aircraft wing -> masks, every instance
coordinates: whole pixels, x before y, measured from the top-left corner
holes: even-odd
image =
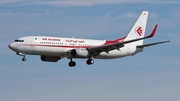
[[[138,46],[136,47],[141,48],[142,48],[151,46],[164,43],[171,42],[169,41],[161,41],[163,42],[158,42],[154,43],[146,44]]]
[[[117,43],[104,45],[100,46],[87,48],[87,50],[91,53],[95,55],[97,55],[101,52],[107,52],[107,53],[112,50],[122,48],[120,47],[124,47],[124,45],[129,43],[141,40],[153,37],[155,34],[156,30],[158,26],[159,25],[156,25],[153,30],[149,36],[146,36],[142,38],[132,39],[134,40],[128,40],[123,42],[119,42]]]

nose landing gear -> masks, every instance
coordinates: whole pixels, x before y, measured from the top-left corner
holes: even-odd
[[[26,61],[26,58],[25,55],[22,59],[23,62]]]
[[[24,53],[18,53],[20,52],[16,53],[17,55],[22,56],[23,56],[22,60],[23,62],[27,60]]]

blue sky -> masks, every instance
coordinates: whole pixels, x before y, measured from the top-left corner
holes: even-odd
[[[180,30],[179,32],[180,24],[180,0],[95,0],[5,0],[0,2],[0,61],[0,100],[3,101],[47,101],[51,100],[58,101],[125,101],[179,101],[180,87],[180,59],[179,54],[180,48]],[[21,58],[23,57],[18,56],[7,47],[9,43],[22,36],[37,35],[72,37],[98,39],[114,39],[125,36],[131,28],[143,10],[149,11],[149,17],[147,26],[146,35],[150,33],[156,24],[159,24],[157,32],[154,38],[145,40],[145,43],[149,43],[158,41],[171,40],[171,42],[169,43],[147,48],[145,51],[137,55],[124,58],[109,60],[95,60],[95,64],[91,66],[87,66],[84,60],[76,59],[77,65],[75,68],[69,68],[67,64],[70,61],[67,59],[63,59],[56,63],[50,63],[42,62],[38,56],[27,56],[27,61],[22,63]]]

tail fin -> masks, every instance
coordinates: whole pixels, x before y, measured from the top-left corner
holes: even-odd
[[[132,40],[135,39],[139,38],[143,38],[145,34],[146,27],[148,16],[148,11],[143,11],[134,25],[127,36],[124,41]],[[143,45],[143,40],[139,40],[139,41],[134,42],[131,44],[136,44],[136,46],[139,45]]]

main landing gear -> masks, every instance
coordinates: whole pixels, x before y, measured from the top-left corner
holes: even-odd
[[[72,61],[72,57],[69,63],[69,67],[75,67],[76,66],[76,62],[74,61]]]
[[[72,59],[71,57],[69,64],[68,63],[69,67],[75,67],[76,66],[76,62],[72,60]],[[90,58],[91,59],[89,59],[86,61],[87,65],[91,65],[94,64],[94,60]]]
[[[85,62],[89,65],[90,65],[94,64],[94,60],[93,59],[89,59]]]

